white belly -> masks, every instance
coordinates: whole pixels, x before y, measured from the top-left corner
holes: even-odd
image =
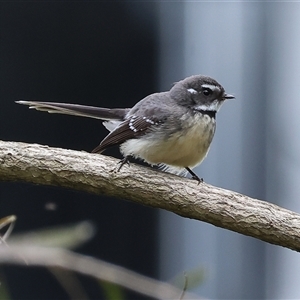
[[[142,159],[151,164],[157,164],[161,163],[178,167],[193,167],[201,163],[207,154],[215,131],[215,120],[206,115],[202,116],[200,114],[195,116],[193,120],[189,118],[182,123],[186,125],[179,133],[175,133],[163,139],[159,138],[155,139],[157,132],[147,138],[133,139],[129,140],[122,144],[121,151],[125,156],[130,155]]]

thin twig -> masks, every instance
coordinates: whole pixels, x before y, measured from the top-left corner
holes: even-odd
[[[185,282],[184,280],[184,285],[181,296],[180,295],[180,300],[182,300],[184,296],[188,286],[188,278],[186,273],[184,271],[184,278]]]
[[[93,277],[99,280],[102,280],[116,284],[138,293],[158,299],[178,299],[181,293],[181,290],[167,283],[161,282],[136,273],[127,269],[108,263],[92,257],[86,256],[62,249],[31,246],[22,243],[19,245],[14,245],[9,248],[4,247],[0,247],[0,264],[10,264],[25,265],[24,260],[20,256],[24,257],[28,266],[38,266],[50,268],[62,268],[66,270],[77,272],[81,274]],[[185,299],[201,299],[197,296],[190,293],[185,293]]]

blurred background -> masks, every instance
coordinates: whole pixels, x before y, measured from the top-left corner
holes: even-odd
[[[15,104],[15,100],[25,99],[73,103],[109,107],[129,107],[150,93],[168,90],[174,82],[194,74],[206,74],[218,80],[237,99],[226,103],[218,114],[217,131],[208,157],[196,171],[208,183],[274,203],[300,213],[300,141],[298,131],[300,127],[299,81],[300,77],[300,3],[284,2],[174,2],[170,1],[124,2],[23,2],[8,1],[0,3],[0,102],[0,139],[33,143],[78,150],[91,151],[108,132],[97,120],[31,111],[26,107]],[[112,198],[102,198],[69,190],[20,183],[0,182],[0,218],[14,213],[18,217],[14,234],[56,225],[60,225],[89,220],[95,224],[97,233],[93,240],[78,249],[80,253],[91,255],[131,269],[145,275],[167,281],[190,271],[201,274],[201,279],[192,291],[208,299],[300,299],[300,257],[298,253],[204,223],[186,219],[171,213]],[[12,299],[66,299],[66,293],[49,272],[40,268],[31,269],[7,266],[1,269],[1,280],[5,280]],[[94,280],[80,277],[90,299],[104,299],[105,295]],[[126,299],[145,299],[139,295],[126,292]],[[118,149],[111,149],[104,154],[120,157]]]

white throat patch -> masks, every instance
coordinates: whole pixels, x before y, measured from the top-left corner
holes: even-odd
[[[194,107],[198,110],[209,111],[218,111],[223,103],[223,101],[215,100],[209,104],[202,104],[198,106]]]

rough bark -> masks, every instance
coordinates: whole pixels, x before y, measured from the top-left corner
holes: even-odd
[[[145,205],[168,210],[184,217],[200,220],[205,222],[268,242],[298,251],[300,250],[300,215],[296,213],[267,202],[251,198],[241,194],[202,183],[198,184],[195,180],[179,177],[133,164],[129,166],[125,165],[119,173],[115,171],[118,166],[116,159],[107,156],[32,144],[13,142],[0,142],[0,181],[23,181],[38,184],[64,187],[101,195],[116,197],[136,202]]]

